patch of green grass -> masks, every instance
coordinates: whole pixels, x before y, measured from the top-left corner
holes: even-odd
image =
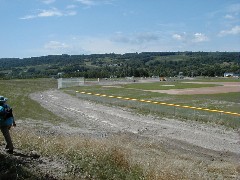
[[[140,99],[151,100],[163,102],[183,105],[187,105],[205,108],[215,109],[240,113],[240,106],[239,101],[240,97],[240,93],[236,92],[236,93],[209,94],[202,95],[200,94],[192,95],[172,95],[161,93],[145,91],[141,89],[150,89],[158,87],[158,83],[141,83],[143,84],[138,84],[119,86],[86,86],[70,88],[68,90],[89,92],[109,95],[126,97]],[[198,87],[199,84],[179,83],[182,84],[178,86],[186,88],[190,86]],[[126,87],[136,87],[134,88],[124,88]],[[171,87],[165,87],[168,88],[173,88]]]
[[[169,60],[167,61],[185,61],[190,59],[190,57],[189,56],[179,55],[173,55],[169,56],[158,56],[154,59],[156,60],[163,61]]]
[[[67,90],[73,90],[73,95],[75,95],[75,91],[80,91],[103,94],[115,96],[120,96],[126,98],[132,98],[156,101],[161,102],[171,103],[181,105],[185,105],[197,107],[202,108],[206,108],[214,110],[230,111],[231,112],[240,113],[240,105],[239,101],[240,97],[240,93],[229,93],[200,95],[169,95],[169,94],[146,91],[145,90],[159,89],[184,88],[190,88],[208,87],[217,86],[212,84],[205,84],[183,83],[187,81],[183,81],[181,82],[169,82],[147,83],[135,83],[126,85],[106,86],[84,86],[80,87],[70,88]],[[113,105],[118,106],[128,107],[134,109],[139,112],[157,113],[160,116],[166,116],[175,114],[173,108],[167,106],[165,107],[161,105],[152,105],[144,103],[139,102],[134,104],[129,101],[123,100],[113,100],[109,98],[105,97],[95,97],[93,94],[92,97],[85,97],[88,99],[106,104],[108,103]],[[236,128],[240,126],[239,119],[237,116],[231,115],[226,115],[222,116],[218,113],[212,112],[207,115],[201,110],[196,110],[199,114],[199,116],[193,116],[193,109],[189,112],[179,107],[176,109],[183,114],[177,114],[177,117],[190,119],[205,122],[213,122],[230,127]],[[174,86],[161,86],[163,85],[176,85]]]
[[[224,101],[236,103],[240,103],[240,92],[232,92],[228,93],[215,94],[209,95],[204,95],[205,98],[208,99],[214,99],[214,100],[216,99],[220,101]],[[202,98],[203,95],[201,95]]]
[[[24,79],[22,80],[2,80],[0,81],[1,93],[0,95],[4,96],[8,98],[8,104],[13,108],[14,114],[16,119],[27,119],[27,118],[39,120],[43,120],[55,122],[61,119],[46,109],[44,109],[41,105],[34,101],[29,97],[30,94],[36,92],[40,92],[49,89],[58,87],[57,86],[57,81],[53,79]]]
[[[161,90],[178,89],[194,88],[209,87],[213,87],[218,86],[220,85],[212,84],[197,84],[191,83],[173,82],[157,82],[153,83],[135,83],[131,84],[123,85],[124,88],[130,88],[142,90]]]
[[[171,100],[175,102],[174,103],[182,105],[187,105],[199,107],[204,108],[214,109],[227,111],[240,113],[240,93],[236,92],[232,92],[230,93],[212,94],[208,94],[200,95],[202,94],[188,95],[173,95]]]
[[[73,94],[75,94],[75,91],[91,92],[94,93],[104,94],[116,96],[128,97],[140,99],[150,99],[158,97],[166,97],[166,94],[162,94],[160,93],[143,91],[138,89],[133,89],[121,87],[105,86],[83,86],[79,87],[74,87],[62,90],[66,92],[73,91]]]
[[[240,82],[240,79],[238,78],[228,77],[230,78],[224,77],[198,77],[192,81],[210,82]]]

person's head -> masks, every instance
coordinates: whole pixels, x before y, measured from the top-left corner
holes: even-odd
[[[3,96],[0,96],[0,105],[1,105],[5,104],[8,99]]]

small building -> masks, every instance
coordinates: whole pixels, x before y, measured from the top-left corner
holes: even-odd
[[[58,72],[57,75],[58,78],[61,78],[64,74],[64,72]]]
[[[226,72],[225,74],[224,72],[224,77],[239,77],[239,74],[236,74],[232,72]]]

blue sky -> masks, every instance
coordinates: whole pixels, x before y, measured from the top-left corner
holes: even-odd
[[[0,58],[19,57],[19,58],[59,54],[73,54],[120,53],[158,51],[240,51],[240,0],[0,0]]]

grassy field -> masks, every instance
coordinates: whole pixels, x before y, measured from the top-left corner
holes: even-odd
[[[138,83],[123,85],[120,84],[115,86],[98,86],[100,85],[92,86],[86,86],[70,88],[66,90],[76,90],[97,93],[104,94],[104,93],[109,95],[129,97],[133,98],[144,99],[157,100],[162,98],[168,102],[174,103],[176,102],[180,102],[188,104],[192,104],[194,100],[202,99],[202,101],[209,103],[209,106],[213,106],[212,105],[211,101],[208,101],[209,99],[219,101],[223,101],[232,102],[236,105],[239,101],[238,97],[240,97],[240,92],[234,93],[211,94],[207,95],[168,95],[168,94],[145,91],[143,90],[160,90],[181,89],[192,88],[211,87],[220,86],[215,84],[201,84],[187,83],[183,83],[184,81],[179,82],[166,82],[144,83]],[[205,79],[206,82],[212,82],[210,81]],[[239,108],[237,106],[238,112],[240,112]],[[223,82],[230,82],[229,80],[227,81],[226,80]],[[197,81],[202,81],[202,79],[201,79]],[[219,82],[223,81],[218,80]],[[237,81],[232,81],[235,82]]]
[[[24,152],[29,152],[33,150],[37,151],[41,156],[64,159],[69,162],[68,169],[63,176],[64,178],[73,179],[81,175],[82,179],[158,179],[188,179],[188,173],[184,172],[180,169],[174,168],[169,164],[160,172],[155,172],[150,166],[146,169],[136,162],[131,160],[130,154],[131,150],[130,143],[137,144],[138,148],[145,148],[152,152],[149,147],[154,145],[144,144],[138,144],[133,140],[128,140],[129,146],[128,148],[121,146],[126,142],[126,138],[109,140],[99,140],[88,138],[42,134],[38,133],[45,130],[40,126],[30,127],[22,125],[22,127],[18,127],[12,132],[16,148]],[[211,108],[217,108],[232,111],[239,112],[240,107],[238,99],[240,93],[233,93],[210,95],[194,95],[190,96],[184,95],[178,96],[142,91],[147,85],[139,84],[133,85],[119,85],[115,87],[105,86],[87,86],[64,89],[63,91],[70,92],[75,96],[75,90],[119,96],[146,99],[165,102],[192,105],[196,105]],[[67,122],[67,120],[61,118],[47,110],[34,101],[29,98],[30,93],[39,92],[57,87],[57,81],[53,79],[29,79],[27,80],[4,80],[0,81],[1,90],[0,94],[9,98],[8,103],[13,107],[16,120],[27,121],[32,120],[49,122],[53,124],[57,124],[63,122]],[[0,170],[0,177],[8,173],[14,173],[18,172],[19,179],[33,179],[45,176],[40,171],[34,170],[28,167],[20,166],[15,165],[23,163],[17,160],[0,153],[0,165],[7,168]],[[174,87],[185,88],[189,87],[189,84],[179,84],[177,81]],[[135,104],[120,104],[121,105],[133,108]],[[135,109],[138,111],[145,111],[143,105],[140,105],[140,109]],[[147,84],[156,88],[159,84]],[[195,175],[196,179],[201,179],[196,173]],[[2,136],[0,136],[0,142],[4,141]],[[158,148],[162,149],[156,145],[154,151]],[[163,88],[171,88],[169,85]],[[194,85],[196,88],[200,85]],[[212,85],[203,85],[206,86],[214,86]],[[162,116],[165,114],[158,114]]]
[[[128,85],[103,86],[98,85],[94,86],[86,86],[70,88],[67,89],[66,92],[73,91],[96,93],[109,95],[114,96],[120,96],[126,98],[133,98],[141,100],[141,99],[154,101],[161,102],[177,104],[182,106],[186,105],[196,107],[235,113],[240,113],[240,92],[231,93],[211,94],[179,95],[171,95],[163,93],[153,92],[144,90],[158,90],[181,89],[192,88],[211,87],[220,86],[215,84],[194,84],[194,82],[188,83],[192,81],[172,81],[170,82],[139,83],[127,84]],[[165,107],[158,105],[148,105],[138,102],[132,102],[121,100],[113,100],[109,98],[98,97],[90,95],[92,96],[83,96],[86,98],[95,101],[117,105],[130,107],[137,110],[141,112],[149,113],[158,113],[159,116],[171,116],[173,115],[185,119],[196,120],[206,122],[211,122],[223,125],[234,128],[240,128],[240,120],[239,116],[228,115],[210,112],[205,112],[200,110],[196,111],[185,109],[179,108]],[[210,78],[205,78],[201,79],[196,79],[193,81],[217,82],[237,82],[240,80],[236,79]]]
[[[21,119],[23,120],[29,118],[39,120],[45,120],[53,122],[60,119],[58,117],[49,111],[47,111],[37,103],[30,99],[29,96],[31,93],[44,91],[45,90],[53,88],[57,88],[57,85],[56,80],[50,79],[29,79],[25,80],[8,80],[0,81],[1,92],[1,95],[6,97],[9,99],[8,102],[13,108],[16,119]]]
[[[194,88],[209,87],[214,87],[219,85],[211,84],[197,84],[191,83],[173,82],[155,82],[153,83],[137,83],[125,85],[123,85],[124,88],[128,88],[144,90],[161,90],[178,89]]]
[[[61,174],[61,178],[66,179],[144,179],[148,179],[149,173],[147,173],[136,163],[130,163],[126,150],[117,145],[111,141],[107,140],[96,140],[89,138],[68,136],[64,136],[44,134],[39,134],[39,132],[44,132],[43,127],[37,125],[33,127],[23,123],[19,126],[18,121],[44,121],[54,124],[68,121],[57,116],[42,107],[37,103],[29,98],[30,93],[39,92],[57,87],[57,81],[53,79],[29,79],[27,80],[4,80],[0,81],[1,91],[1,95],[9,98],[8,103],[13,107],[17,125],[16,129],[12,131],[14,144],[16,149],[21,150],[23,154],[35,151],[41,155],[52,159],[56,159],[60,160],[65,159],[67,166],[67,172],[57,172]],[[0,163],[1,167],[0,172],[0,179],[9,179],[13,178],[24,179],[46,179],[46,174],[42,173],[39,169],[34,168],[34,164],[25,165],[28,164],[20,159],[5,155],[0,152]],[[1,145],[4,140],[1,135],[0,139]],[[47,174],[47,178],[52,176],[51,174]],[[52,172],[51,168],[48,172]]]

